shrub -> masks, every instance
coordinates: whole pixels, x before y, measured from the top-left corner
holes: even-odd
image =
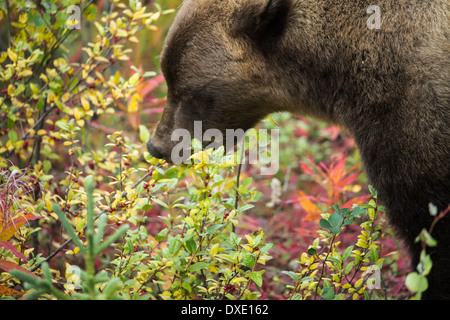
[[[172,166],[149,155],[145,147],[165,101],[164,79],[152,64],[161,49],[163,35],[179,1],[172,0],[146,7],[139,0],[99,2],[74,0],[46,0],[38,2],[19,0],[0,2],[0,35],[4,38],[0,45],[0,270],[0,295],[2,299],[193,299],[333,299],[409,297],[404,285],[407,270],[402,250],[386,226],[373,189],[369,196],[364,174],[360,174],[359,157],[353,142],[336,128],[285,113],[273,115],[263,122],[264,128],[280,130],[280,170],[276,175],[263,177],[256,175],[257,166],[229,164],[229,158],[240,158],[242,150],[225,156],[222,149],[195,153],[191,165]],[[379,270],[383,285],[391,290],[371,291],[377,284],[370,272]],[[414,292],[423,291],[411,285],[418,276],[408,276],[407,286]]]

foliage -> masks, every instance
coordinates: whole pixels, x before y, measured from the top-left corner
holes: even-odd
[[[430,203],[429,207],[430,213],[434,218],[429,230],[423,229],[416,239],[416,242],[421,243],[422,247],[419,264],[417,265],[416,270],[409,273],[406,278],[405,283],[408,288],[411,292],[415,294],[412,299],[416,300],[421,298],[423,292],[427,291],[428,285],[428,281],[427,276],[430,272],[432,267],[432,261],[430,255],[426,252],[427,247],[434,247],[438,245],[437,241],[431,236],[433,230],[436,224],[450,211],[450,207],[438,214],[438,209],[434,205]]]
[[[371,200],[367,205],[356,206],[352,208],[340,208],[336,205],[330,208],[335,211],[331,214],[324,214],[320,222],[322,229],[318,231],[320,237],[315,239],[313,243],[308,249],[307,253],[302,254],[299,263],[302,267],[298,273],[290,272],[284,272],[294,279],[295,283],[290,298],[295,299],[305,299],[311,297],[315,299],[319,296],[326,300],[337,299],[345,299],[348,294],[353,299],[358,299],[360,294],[364,294],[365,298],[370,298],[370,294],[367,288],[381,289],[380,283],[381,279],[379,271],[382,267],[384,259],[380,257],[381,248],[377,243],[382,228],[376,224],[379,209],[375,201]],[[355,245],[351,245],[339,251],[339,236],[346,226],[351,224],[367,210],[368,219],[360,221],[361,232]],[[323,249],[320,245],[321,241],[324,245]],[[379,272],[374,277],[375,270]]]
[[[180,0],[168,0],[145,7],[141,1],[44,0],[37,2],[18,0],[0,2],[0,196],[0,298],[5,299],[247,299],[343,299],[408,298],[410,294],[404,283],[408,270],[403,250],[387,227],[374,190],[370,190],[359,166],[360,158],[352,140],[336,127],[283,113],[273,115],[262,123],[263,128],[280,130],[280,171],[274,176],[258,176],[258,165],[236,165],[227,160],[240,158],[242,150],[224,156],[223,150],[201,151],[193,155],[193,164],[173,167],[148,155],[145,146],[160,115],[165,99],[164,79],[156,67],[164,36]],[[379,273],[384,288],[378,289],[371,272]],[[416,293],[414,277],[410,275],[406,284],[412,293]]]

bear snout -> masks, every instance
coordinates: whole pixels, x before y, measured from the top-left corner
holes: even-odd
[[[160,159],[164,159],[164,155],[154,146],[151,140],[149,140],[147,144],[147,148],[150,154],[154,157]]]

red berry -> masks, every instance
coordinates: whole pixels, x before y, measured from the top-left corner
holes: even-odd
[[[126,166],[130,166],[130,163],[128,162],[124,162],[125,167]]]
[[[7,89],[4,89],[2,90],[1,91],[2,94],[7,94]]]
[[[94,163],[91,159],[88,164],[89,167],[92,171],[94,168]]]

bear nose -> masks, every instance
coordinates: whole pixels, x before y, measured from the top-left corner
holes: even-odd
[[[147,144],[147,147],[150,154],[154,157],[159,159],[163,159],[164,157],[164,156],[152,143],[150,139]]]

